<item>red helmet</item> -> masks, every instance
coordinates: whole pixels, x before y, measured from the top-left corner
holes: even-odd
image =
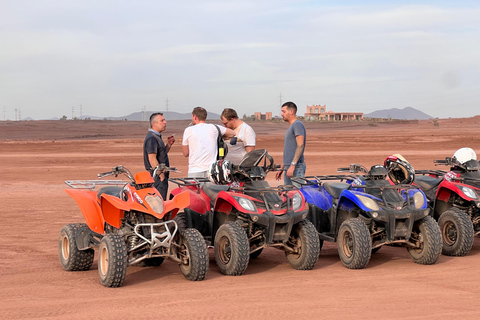
[[[388,175],[391,181],[396,184],[410,184],[414,181],[415,175],[415,170],[411,165],[404,157],[399,154],[394,154],[396,155],[389,156],[384,160],[384,165],[388,172]]]

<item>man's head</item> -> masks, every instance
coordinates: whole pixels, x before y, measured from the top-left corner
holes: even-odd
[[[233,122],[238,119],[238,116],[235,110],[230,108],[225,108],[222,113],[220,117],[223,125],[228,128],[233,129],[235,129],[234,123]]]
[[[287,102],[283,104],[281,110],[281,114],[284,121],[291,122],[289,121],[296,118],[297,106],[292,102]]]
[[[154,130],[160,133],[161,132],[163,132],[166,128],[166,120],[163,115],[163,113],[153,113],[150,117],[150,127]]]
[[[192,112],[192,121],[195,125],[196,124],[200,122],[204,122],[206,120],[207,116],[207,112],[204,108],[200,107],[195,107]]]

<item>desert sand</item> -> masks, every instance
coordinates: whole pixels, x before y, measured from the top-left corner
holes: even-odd
[[[177,264],[167,261],[157,268],[129,267],[124,285],[115,289],[103,287],[99,282],[96,258],[91,270],[83,272],[67,272],[62,269],[58,257],[58,237],[60,229],[67,223],[84,222],[76,203],[65,192],[64,180],[96,179],[96,175],[122,163],[133,172],[143,171],[142,144],[148,126],[147,122],[97,121],[49,121],[0,122],[0,191],[1,196],[0,279],[0,318],[5,319],[213,319],[303,319],[307,318],[336,319],[476,319],[480,318],[480,280],[478,273],[480,262],[480,239],[476,237],[472,250],[467,256],[458,258],[442,256],[434,266],[415,265],[405,248],[385,246],[373,256],[365,270],[350,270],[345,268],[338,257],[336,244],[325,243],[316,266],[310,271],[298,271],[291,268],[282,251],[267,248],[259,258],[251,261],[244,275],[237,277],[221,276],[214,262],[213,249],[209,249],[210,268],[205,281],[191,282],[184,279]],[[382,163],[388,155],[399,153],[406,157],[416,169],[434,169],[433,160],[451,156],[458,148],[468,146],[480,154],[480,116],[466,119],[440,119],[437,126],[431,121],[401,121],[385,123],[306,123],[308,137],[306,151],[307,175],[335,173],[337,167],[358,163],[368,166]],[[265,148],[280,163],[283,146],[283,136],[288,124],[253,122],[252,126],[257,134],[257,148]],[[168,121],[165,135],[176,134],[176,141],[169,154],[171,163],[184,173],[172,177],[186,176],[187,162],[181,152],[181,138],[188,121]],[[273,186],[278,184],[271,172],[268,179]]]

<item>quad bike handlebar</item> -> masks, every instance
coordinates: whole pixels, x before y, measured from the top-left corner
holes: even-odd
[[[368,173],[368,169],[364,166],[360,164],[350,164],[350,166],[348,167],[343,167],[337,168],[337,172],[345,172],[356,173],[360,172],[364,173]]]

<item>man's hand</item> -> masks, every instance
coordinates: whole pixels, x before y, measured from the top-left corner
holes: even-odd
[[[168,137],[167,140],[168,145],[170,145],[170,146],[174,144],[175,142],[175,137],[176,136],[172,135]]]
[[[294,169],[295,169],[295,165],[291,165],[287,171],[286,174],[288,178],[289,178],[293,177]]]

